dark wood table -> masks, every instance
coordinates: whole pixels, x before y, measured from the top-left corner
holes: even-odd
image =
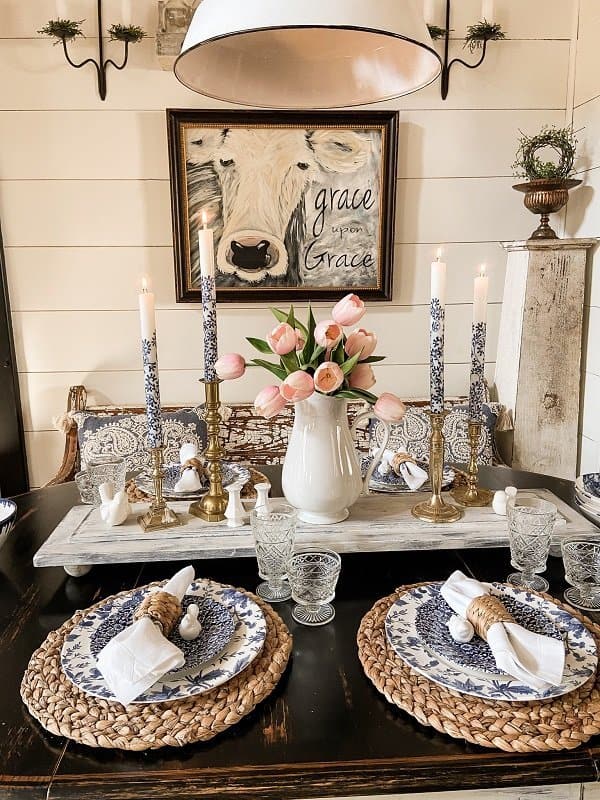
[[[29,715],[19,698],[19,685],[30,656],[48,634],[73,613],[113,593],[172,575],[175,564],[119,565],[96,567],[84,579],[69,579],[61,568],[34,569],[32,555],[78,498],[74,484],[65,484],[20,496],[18,526],[0,553],[0,798],[76,798],[80,800],[194,798],[303,798],[590,782],[598,779],[600,764],[600,738],[574,751],[531,755],[511,755],[461,743],[423,726],[385,701],[365,676],[357,656],[355,637],[361,618],[375,601],[406,582],[444,579],[457,567],[484,580],[503,579],[510,570],[508,549],[356,554],[345,555],[335,603],[337,613],[333,624],[312,630],[294,623],[287,603],[277,607],[295,637],[291,663],[275,692],[242,722],[210,743],[138,754],[90,749],[46,733]],[[254,558],[195,562],[197,574],[253,590],[258,582]],[[546,487],[573,504],[573,485],[567,482],[501,468],[482,469],[482,479],[495,489],[512,483],[524,488]],[[557,597],[565,587],[561,561],[551,557],[547,574]],[[277,490],[277,471],[268,471]]]

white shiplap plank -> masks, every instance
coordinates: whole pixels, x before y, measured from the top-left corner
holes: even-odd
[[[582,430],[584,436],[600,443],[600,376],[587,372],[584,377],[584,398],[583,407]]]
[[[600,169],[593,169],[577,176],[584,180],[584,184],[571,192],[567,208],[566,227],[566,236],[579,238],[594,237],[600,235],[600,229],[598,222],[600,211]]]
[[[465,178],[422,181],[418,180],[399,180],[396,238],[402,242],[430,242],[514,240],[526,239],[532,230],[532,216],[523,206],[522,195],[518,195],[512,188],[513,178],[476,179]]]
[[[169,175],[165,113],[163,109],[155,111],[17,111],[0,114],[0,174],[3,179],[167,179]],[[511,175],[517,129],[536,131],[544,124],[562,124],[565,112],[541,110],[520,112],[518,123],[513,111],[456,111],[440,109],[401,112],[398,177],[486,177]],[[82,135],[65,136],[65,131],[82,132]]]
[[[0,115],[0,174],[4,180],[75,179],[166,179],[169,174],[168,166],[166,120],[164,111],[99,111],[30,111],[6,112]]]
[[[593,168],[600,167],[600,96],[599,96],[574,109],[573,125],[579,141],[578,148],[578,159],[576,165],[578,172],[583,172]],[[599,95],[600,95],[600,79],[599,81]]]
[[[529,0],[525,3],[520,0],[506,0],[498,6],[497,19],[511,38],[568,38],[570,31],[570,16],[573,10],[574,0]],[[56,0],[38,0],[27,2],[20,0],[0,0],[0,12],[3,24],[1,36],[28,38],[35,35],[46,20],[56,16]],[[461,0],[455,6],[452,24],[457,36],[462,34],[466,26],[479,20],[481,13],[481,0]],[[154,34],[157,24],[157,11],[156,0],[134,0],[133,22],[142,26],[150,35]],[[89,0],[69,0],[69,15],[75,19],[87,18],[90,22],[90,32],[94,29]],[[104,0],[104,15],[108,24],[122,20],[121,0]],[[591,6],[596,0],[586,0]],[[442,14],[440,10],[440,23]]]
[[[132,48],[130,64],[122,73],[110,73],[107,100],[103,103],[97,96],[94,73],[86,69],[76,70],[68,67],[60,50],[42,39],[20,40],[0,39],[0,103],[3,109],[54,109],[162,109],[166,107],[209,107],[226,108],[226,104],[204,98],[182,86],[172,73],[160,70],[154,50],[155,44],[150,38]],[[378,107],[473,109],[559,109],[565,107],[569,56],[569,42],[565,40],[529,40],[494,43],[485,64],[475,72],[458,68],[453,71],[450,94],[446,102],[441,100],[439,82],[397,101],[382,104]],[[77,42],[77,58],[94,55],[92,39]],[[462,45],[458,42],[454,48],[457,55],[464,56]]]
[[[600,33],[600,15],[597,10],[599,4],[594,0],[584,0],[581,5],[579,23],[579,31],[577,44],[576,67],[575,106],[579,106],[600,94],[600,78],[597,67],[597,44]]]
[[[0,212],[3,222],[6,246],[33,246],[50,247],[67,245],[78,246],[164,246],[172,243],[169,181],[71,181],[27,181],[3,181],[0,197]]]
[[[592,440],[582,435],[580,439],[580,473],[600,472],[600,442]]]
[[[136,312],[14,312],[13,319],[18,366],[20,372],[120,370],[139,370],[139,320]],[[429,310],[427,306],[403,307],[378,306],[372,305],[362,325],[376,332],[379,338],[378,352],[384,355],[390,354],[389,362],[400,364],[427,364],[429,357]],[[157,311],[160,365],[164,369],[200,369],[202,361],[202,326],[200,309]],[[222,306],[219,310],[219,346],[222,353],[237,351],[251,358],[255,353],[243,339],[247,335],[263,337],[274,323],[268,310],[252,308],[246,310],[232,309]],[[447,333],[446,356],[448,363],[466,363],[470,357],[471,305],[456,305],[447,307]],[[495,360],[501,305],[489,306],[488,351],[491,360]]]
[[[27,181],[3,181],[0,199],[0,210],[6,230],[5,246],[169,246],[172,240],[169,181],[101,181]],[[513,191],[511,178],[447,178],[424,180],[398,180],[396,234],[396,243],[487,242],[526,238],[531,230],[532,218],[522,205],[522,196]]]
[[[31,432],[25,433],[25,438],[28,466],[30,487],[34,489],[44,485],[56,475],[62,462],[65,440],[65,436],[57,431],[45,431],[43,432]]]
[[[23,373],[19,376],[25,429],[29,431],[40,431],[53,429],[52,418],[65,411],[68,387],[83,384],[88,389],[88,405],[123,405],[144,406],[142,371],[66,372]],[[429,391],[429,369],[427,365],[382,365],[375,367],[377,382],[374,392],[391,391],[408,400],[426,398]],[[203,390],[199,384],[200,370],[160,370],[161,396],[164,405],[194,405],[203,401]],[[259,390],[271,382],[271,377],[262,369],[252,369],[247,372],[243,379],[224,383],[221,388],[221,396],[225,402],[252,402]],[[446,394],[451,397],[466,396],[469,384],[469,364],[447,364],[446,369]],[[493,380],[494,364],[488,363],[486,369],[489,381]]]
[[[150,275],[159,308],[176,308],[175,289],[173,254],[171,247],[115,247],[111,248],[83,247],[51,248],[22,247],[5,249],[12,311],[84,310],[90,307],[99,310],[132,310],[137,307],[136,288],[140,275]],[[471,302],[473,294],[473,275],[478,265],[486,263],[490,277],[490,302],[501,302],[502,298],[506,260],[504,251],[495,241],[481,243],[451,244],[444,247],[444,258],[452,271],[453,278],[448,287],[448,303]],[[397,305],[427,304],[430,296],[430,263],[435,257],[437,245],[398,245],[395,250],[395,261],[393,303]],[[317,303],[316,308],[329,308],[331,303]],[[93,285],[93,299],[89,287]]]

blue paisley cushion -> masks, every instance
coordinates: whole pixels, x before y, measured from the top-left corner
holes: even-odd
[[[141,413],[119,414],[84,412],[78,412],[72,415],[78,427],[78,439],[82,463],[92,458],[104,454],[119,455],[125,459],[128,471],[138,470],[149,465],[150,461],[147,440],[148,429],[146,415]],[[186,443],[194,443],[200,452],[205,449],[207,442],[206,423],[201,417],[202,410],[189,408],[162,414],[165,446],[164,458],[166,463],[179,462],[179,448]]]
[[[402,422],[392,424],[390,439],[388,447],[395,452],[404,451],[419,460],[428,460],[431,429],[428,407],[409,406]],[[468,433],[468,424],[469,414],[467,405],[458,405],[451,408],[444,424],[445,446],[445,463],[468,463],[470,456]],[[484,403],[483,408],[483,422],[479,445],[479,465],[492,465],[496,459],[495,432],[501,405],[496,403]],[[369,426],[369,452],[376,452],[383,440],[384,426],[378,419],[372,419]]]

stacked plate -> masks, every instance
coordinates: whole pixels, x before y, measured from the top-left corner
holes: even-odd
[[[261,652],[266,636],[266,623],[261,609],[249,596],[232,588],[207,580],[196,580],[190,587],[182,603],[184,612],[192,602],[200,606],[199,620],[203,628],[197,640],[186,641],[181,638],[176,627],[169,639],[184,652],[185,660],[184,666],[167,674],[134,702],[142,704],[178,700],[206,693],[228,681],[245,669]],[[111,639],[131,624],[135,611],[148,592],[147,588],[133,591],[127,595],[110,600],[87,615],[66,637],[61,654],[61,667],[72,683],[88,694],[111,701],[115,700],[96,665],[96,656]]]
[[[401,475],[397,475],[391,468],[386,474],[381,474],[376,466],[370,481],[369,486],[370,491],[390,493],[407,492],[413,491],[408,486]],[[455,479],[455,471],[445,465],[444,469],[442,489],[446,489],[451,487]],[[361,468],[363,477],[365,476],[372,462],[372,455],[367,456],[363,456],[361,460]],[[430,492],[431,488],[428,480],[419,490],[422,492]],[[428,470],[428,462],[420,462],[419,464],[423,469]]]
[[[575,484],[575,491],[576,499],[581,508],[600,522],[600,473],[590,473],[577,478]]]
[[[191,501],[199,499],[208,491],[208,482],[204,478],[202,488],[194,492],[175,492],[175,487],[181,476],[181,466],[178,462],[164,465],[163,495],[166,500],[182,500]],[[222,462],[222,482],[225,487],[235,482],[247,483],[250,479],[250,470],[236,463]],[[149,470],[144,470],[135,479],[137,488],[150,495],[154,493],[153,480]]]
[[[585,683],[596,672],[597,662],[596,644],[591,634],[584,625],[566,611],[536,595],[504,584],[492,584],[491,593],[499,597],[518,623],[532,631],[564,640],[566,656],[562,683],[541,693],[534,690],[499,670],[487,643],[476,635],[469,643],[458,643],[453,640],[446,625],[453,613],[440,594],[441,583],[433,583],[415,588],[402,595],[391,607],[386,618],[386,636],[395,653],[413,669],[433,682],[460,693],[493,700],[528,701],[557,697],[569,693]]]

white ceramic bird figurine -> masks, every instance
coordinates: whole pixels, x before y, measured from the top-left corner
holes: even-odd
[[[115,494],[112,482],[106,482],[98,487],[101,500],[100,515],[102,519],[108,527],[118,526],[124,523],[131,512],[131,508],[125,491],[121,490]]]
[[[225,516],[227,520],[227,526],[232,528],[241,527],[247,523],[249,516],[245,510],[241,500],[241,493],[244,483],[240,481],[225,487],[228,494],[228,504],[225,512]]]
[[[190,604],[185,615],[180,622],[178,630],[180,635],[184,640],[189,641],[195,640],[200,634],[202,627],[198,619],[199,612],[199,608],[197,604]]]
[[[495,514],[501,516],[507,516],[507,506],[508,500],[512,497],[516,497],[518,491],[514,486],[509,486],[504,490],[500,490],[494,493],[492,508]]]

